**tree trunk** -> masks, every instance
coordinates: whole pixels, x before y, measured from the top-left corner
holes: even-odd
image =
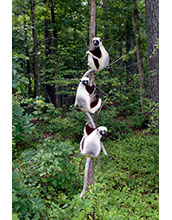
[[[91,0],[91,16],[90,23],[89,40],[89,49],[92,49],[92,40],[96,35],[96,0]],[[94,160],[92,157],[90,160],[88,175],[88,186],[90,186],[94,184]],[[92,82],[94,81],[94,72],[91,72],[89,76]]]
[[[158,47],[159,33],[159,1],[157,0],[145,0],[145,6],[146,26],[147,46],[147,60],[148,80],[148,85],[149,97],[152,101],[159,102],[159,51]]]
[[[37,37],[35,21],[35,2],[34,0],[30,0],[31,14],[32,24],[32,28],[33,44],[34,44],[33,51],[33,62],[34,76],[34,80],[35,86],[34,84],[35,94],[36,96],[40,96],[40,77],[38,61],[38,46]]]
[[[58,58],[57,53],[57,31],[55,18],[54,7],[54,1],[52,0],[50,1],[51,5],[50,7],[51,13],[51,19],[53,26],[53,32],[52,43],[53,47],[54,47],[52,51],[54,56],[55,62],[55,77],[57,81],[58,76],[57,61],[57,56]],[[55,86],[55,105],[56,107],[60,107],[60,99],[58,94],[57,93],[59,92],[59,88],[56,84]]]
[[[46,5],[47,4],[47,0],[44,0],[45,7],[47,10],[45,12],[44,25],[44,29],[45,47],[45,79],[44,77],[45,83],[50,80],[51,76],[49,69],[51,68],[51,51],[50,46],[51,48],[51,34],[49,30],[49,26],[51,22],[47,15],[46,14],[48,9]],[[54,86],[47,84],[45,84],[45,88],[44,93],[45,91],[45,97],[47,97],[49,102],[55,104],[55,91]]]
[[[32,93],[31,88],[31,80],[30,71],[30,67],[29,52],[28,45],[27,32],[26,17],[24,0],[21,0],[22,5],[23,9],[23,17],[24,31],[24,35],[25,49],[26,58],[27,56],[28,58],[26,61],[26,67],[27,77],[29,81],[28,90],[28,95],[31,96],[31,91]]]
[[[92,49],[92,40],[96,35],[96,0],[91,0],[91,16],[90,23],[89,38],[89,49]]]
[[[145,81],[143,65],[142,60],[141,48],[140,37],[139,20],[139,14],[137,6],[137,0],[133,0],[134,6],[135,7],[134,10],[134,20],[135,24],[136,40],[136,47],[137,57],[137,61],[138,69],[140,77],[140,95],[141,109],[142,115],[144,115],[144,111],[145,97],[145,86],[144,81]]]

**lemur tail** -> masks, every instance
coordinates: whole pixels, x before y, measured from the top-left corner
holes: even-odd
[[[83,76],[83,77],[87,77],[88,76],[91,71],[92,73],[92,69],[89,69]]]
[[[84,182],[83,189],[80,195],[81,198],[85,195],[87,188],[88,175],[89,165],[91,157],[88,157],[87,155],[86,160],[85,171],[84,178]]]

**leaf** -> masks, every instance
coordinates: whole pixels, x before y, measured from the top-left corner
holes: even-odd
[[[19,220],[18,215],[16,214],[12,214],[12,220]]]

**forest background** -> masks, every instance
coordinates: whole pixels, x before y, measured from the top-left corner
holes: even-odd
[[[18,118],[14,116],[14,120],[20,119],[18,122],[14,121],[13,141],[14,182],[17,186],[14,186],[14,211],[21,220],[26,210],[21,210],[21,207],[27,207],[27,212],[31,219],[46,219],[41,216],[53,215],[57,209],[60,216],[64,208],[67,215],[71,214],[73,219],[77,219],[78,212],[85,217],[91,211],[91,207],[97,205],[97,201],[101,201],[102,194],[106,197],[107,191],[111,193],[112,200],[108,200],[103,204],[99,204],[98,210],[100,211],[98,219],[101,219],[102,212],[105,212],[104,205],[109,209],[107,219],[117,216],[125,219],[129,209],[133,206],[133,202],[143,198],[143,206],[146,207],[146,215],[155,215],[153,219],[157,219],[157,189],[153,189],[153,185],[157,184],[157,150],[158,143],[156,126],[149,126],[147,115],[143,117],[140,104],[140,84],[138,75],[134,29],[134,18],[132,21],[133,29],[133,47],[126,54],[127,40],[127,28],[126,10],[120,24],[124,24],[124,29],[119,29],[122,33],[122,37],[118,38],[119,43],[114,36],[115,32],[109,33],[110,37],[105,37],[106,32],[102,33],[105,28],[109,30],[114,28],[105,27],[104,11],[101,4],[97,9],[97,24],[100,24],[98,31],[98,36],[102,37],[105,46],[110,54],[112,61],[117,59],[122,55],[123,59],[111,66],[111,69],[107,70],[100,74],[100,78],[96,83],[100,89],[99,94],[102,97],[109,93],[108,100],[98,119],[99,123],[111,128],[106,145],[110,155],[107,162],[107,158],[103,157],[103,167],[106,171],[101,180],[100,170],[96,172],[98,187],[98,191],[93,200],[90,194],[84,202],[87,206],[83,210],[83,203],[80,204],[75,196],[81,188],[83,180],[84,158],[74,158],[79,154],[78,141],[82,134],[82,130],[85,120],[77,110],[72,107],[73,100],[78,78],[85,70],[87,61],[86,56],[84,62],[80,63],[84,56],[86,51],[85,38],[88,43],[88,37],[86,33],[76,38],[78,42],[72,49],[70,38],[74,39],[74,35],[69,34],[59,35],[66,40],[59,39],[65,48],[60,49],[62,56],[59,63],[58,73],[61,73],[59,80],[52,77],[42,81],[48,84],[42,88],[42,97],[35,98],[36,91],[33,74],[31,79],[32,83],[31,88],[33,94],[29,93],[29,80],[26,72],[27,60],[32,60],[30,63],[31,69],[34,66],[33,55],[28,59],[25,53],[24,46],[20,43],[25,43],[24,33],[22,24],[24,24],[23,15],[19,16],[15,16],[16,22],[21,22],[21,26],[17,23],[13,33],[19,34],[13,40],[22,47],[16,46],[13,50],[13,55],[19,62],[13,61],[13,100],[14,114],[18,114]],[[52,167],[51,170],[47,170],[47,159],[41,164],[38,163],[40,155],[51,154],[54,146],[61,149],[62,146],[70,150],[61,153],[63,156],[58,160],[67,159],[69,162],[70,179],[66,179],[66,175],[59,179],[66,183],[65,189],[54,190],[61,186],[61,182],[52,183],[65,167]],[[57,83],[63,87],[56,95],[60,100],[60,105],[57,109],[50,102],[50,98],[44,94],[44,87],[53,87]],[[143,47],[142,52],[144,55],[142,57],[145,76],[145,85],[148,84],[148,80],[146,68],[146,42],[144,22],[140,26],[140,34]],[[145,156],[152,157],[149,147],[153,148],[153,153],[156,158],[152,161],[146,160],[148,162],[144,170],[139,170],[145,160]],[[85,18],[86,32],[89,24],[89,7],[84,5]],[[146,184],[145,174],[147,172],[152,175],[154,171],[153,183]],[[140,18],[144,19],[144,2],[140,2],[143,3],[138,8]],[[137,159],[141,160],[138,170],[132,165],[131,159]],[[133,3],[130,7],[121,6],[119,16],[121,18],[121,9],[125,9],[131,13],[133,12]],[[71,29],[70,18],[70,13],[66,15],[68,31],[74,33]],[[128,67],[127,62],[133,62],[131,67],[135,67],[136,73],[128,72]],[[147,112],[150,112],[151,105],[147,99],[148,95],[148,89],[145,97]],[[66,3],[62,6],[68,10],[73,7],[80,12],[80,8],[76,6],[70,5]],[[48,178],[39,178],[44,172],[52,177],[52,182],[48,183]],[[133,220],[137,216],[144,214],[140,211],[137,212],[131,209]],[[33,49],[32,32],[30,25],[30,52]],[[56,66],[52,61],[50,69],[50,72],[55,73]],[[37,180],[30,183],[32,187],[27,184],[33,174]],[[69,186],[73,177],[76,181],[72,190]],[[120,201],[113,204],[112,199],[120,195]],[[41,169],[30,169],[32,162]],[[109,17],[115,22],[119,19],[114,19],[114,14]],[[39,64],[42,70],[45,63],[42,59],[43,64]],[[44,31],[40,27],[40,32],[44,37]],[[139,153],[131,157],[132,151]],[[126,165],[132,169],[128,172],[126,169]],[[149,170],[152,163],[155,169]],[[79,65],[73,66],[74,62],[79,62]],[[126,154],[128,157],[128,161],[125,165]],[[131,187],[137,182],[137,188]],[[39,217],[33,217],[38,214],[38,210],[40,210]],[[61,65],[65,61],[65,57],[68,58],[65,64]],[[76,24],[80,27],[80,23],[76,20]],[[53,196],[54,202],[49,204]],[[19,14],[24,12],[16,9]],[[46,188],[44,193],[43,187],[45,183]],[[20,6],[20,1],[14,2]],[[113,3],[107,0],[107,5]],[[51,57],[56,55],[51,51]],[[78,210],[72,210],[77,205]],[[46,77],[45,71],[41,76]],[[78,119],[83,118],[77,125]],[[115,50],[111,45],[115,43]],[[135,62],[131,61],[131,58],[135,58]],[[68,87],[75,89],[68,91]],[[102,76],[104,77],[102,85],[101,82]],[[33,124],[36,118],[37,125]],[[122,205],[127,198],[128,202]],[[54,159],[52,163],[59,162]],[[120,7],[119,3],[114,8]],[[45,58],[45,53],[40,53]],[[130,88],[127,83],[132,83]],[[57,219],[57,215],[51,217]],[[112,86],[111,81],[116,84]],[[123,153],[126,148],[128,152]],[[119,211],[120,206],[124,208]],[[76,56],[69,56],[74,53]],[[50,192],[49,197],[46,191]],[[79,49],[83,47],[83,52]],[[70,54],[66,57],[66,52]],[[56,125],[64,124],[60,127]],[[31,162],[31,158],[36,158]],[[53,52],[54,47],[50,48]],[[118,170],[113,172],[114,168]],[[79,52],[76,53],[77,47]]]

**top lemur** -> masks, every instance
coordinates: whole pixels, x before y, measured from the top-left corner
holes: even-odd
[[[94,37],[92,40],[92,42],[95,48],[94,49],[89,51],[89,50],[85,53],[88,54],[88,65],[92,70],[97,72],[102,70],[106,67],[108,66],[109,62],[109,55],[108,53],[102,44],[102,42],[101,38],[98,37]]]

